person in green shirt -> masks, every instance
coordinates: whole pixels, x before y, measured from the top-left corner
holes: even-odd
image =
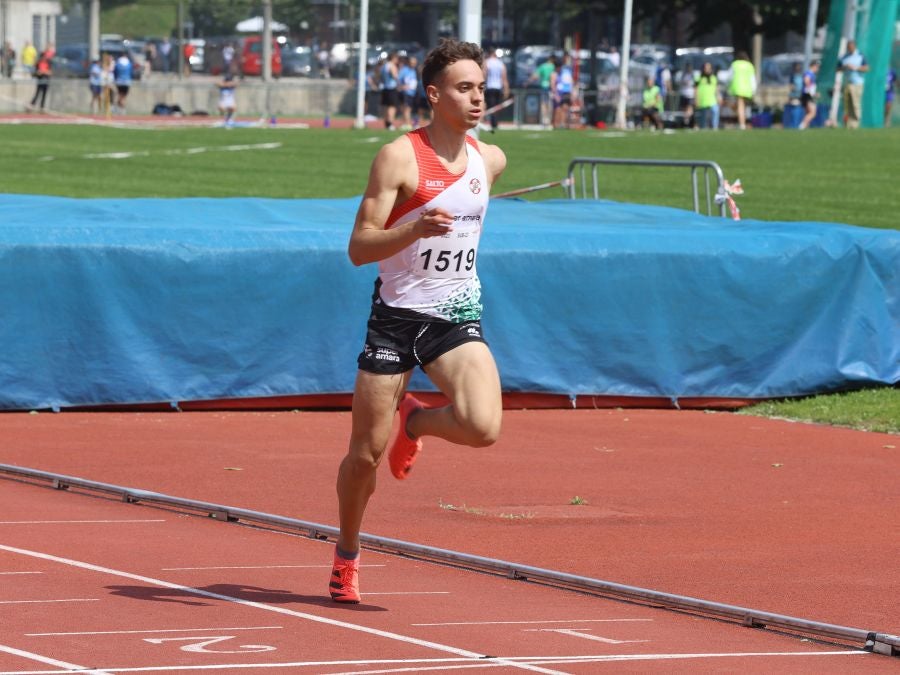
[[[719,123],[719,108],[721,101],[717,77],[710,62],[705,62],[696,83],[695,100],[698,120],[700,128],[707,128],[718,129]]]
[[[529,79],[529,82],[538,82],[541,92],[542,125],[546,126],[550,124],[551,80],[552,76],[556,69],[556,61],[555,57],[551,55],[549,59],[540,64]]]
[[[654,78],[647,76],[642,95],[642,111],[641,122],[642,126],[648,119],[656,129],[663,129],[663,124],[661,114],[663,107],[663,101],[659,85],[655,85]]]
[[[729,86],[729,93],[736,98],[736,110],[739,128],[745,130],[747,113],[756,89],[756,80],[755,67],[749,60],[748,54],[740,50],[731,66],[732,76]]]

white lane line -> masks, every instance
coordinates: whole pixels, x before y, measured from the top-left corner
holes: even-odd
[[[647,642],[650,640],[617,640],[600,636],[593,635],[582,631],[590,631],[591,629],[578,627],[580,628],[563,628],[541,629],[523,629],[527,632],[551,632],[589,640],[598,641],[607,644],[614,644],[637,643]]]
[[[100,598],[65,598],[67,599],[55,600],[0,600],[0,605],[19,605],[40,604],[46,602],[100,602]]]
[[[487,660],[473,664],[470,659],[456,658],[437,659],[348,660],[336,661],[311,661],[301,662],[220,664],[105,668],[104,673],[160,672],[169,671],[259,669],[270,668],[295,668],[332,667],[344,665],[371,666],[398,665],[413,666],[393,669],[357,671],[364,674],[435,670],[440,669],[487,668],[507,666],[507,663],[498,663]],[[559,656],[503,657],[508,661],[513,662],[550,665],[572,665],[616,661],[686,659],[736,657],[827,656],[848,655],[872,655],[866,651],[797,652],[717,653],[703,654],[652,654]],[[69,670],[20,671],[1,671],[0,675],[62,675],[68,673],[96,673],[101,671]],[[447,664],[430,666],[413,664]],[[330,675],[349,675],[346,673],[333,673]]]
[[[37,571],[10,571],[6,572],[0,572],[0,575],[24,575],[39,574],[43,574],[43,572]]]
[[[405,592],[366,592],[365,596],[402,595],[426,595],[449,594],[451,592],[444,591],[409,591]]]
[[[51,520],[29,521],[0,521],[0,525],[12,525],[25,524],[29,525],[40,524],[108,524],[131,523],[154,523],[167,522],[163,519],[143,519],[139,520]]]
[[[610,619],[585,619],[563,620],[516,621],[496,621],[462,622],[430,623],[415,623],[410,625],[417,626],[446,626],[469,625],[497,625],[520,624],[539,624],[562,623],[578,623],[601,622],[652,622],[654,619],[642,618],[612,618]]]
[[[82,632],[66,632],[36,633],[24,634],[29,637],[46,636],[100,635],[125,634],[133,634],[150,633],[154,634],[170,632],[198,632],[221,631],[225,630],[230,631],[242,631],[272,629],[280,629],[284,627],[280,626],[258,626],[256,627],[221,627],[186,629],[172,629],[138,630],[100,631]]]
[[[107,675],[107,671],[95,669],[92,670],[85,667],[62,661],[30,652],[18,649],[5,645],[0,644],[0,652],[5,652],[12,655],[50,665],[62,668],[69,669],[63,672],[71,672],[90,673],[96,675]],[[44,672],[57,673],[61,671],[46,671]],[[15,673],[20,671],[11,671]]]
[[[266,565],[264,566],[219,566],[197,567],[179,567],[161,568],[162,571],[183,571],[206,570],[248,569],[288,569],[301,568],[330,569],[333,565]],[[360,564],[361,568],[384,567],[387,565],[381,564]]]
[[[484,655],[468,650],[369,627],[267,604],[251,601],[122,571],[35,551],[27,550],[0,544],[0,550],[6,551],[79,568],[129,579],[143,583],[211,598],[316,622],[360,632],[413,645],[475,659],[482,659]],[[567,675],[557,671],[503,660],[492,659],[492,661],[514,667],[550,675]]]

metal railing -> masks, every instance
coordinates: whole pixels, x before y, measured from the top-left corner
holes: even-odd
[[[724,175],[721,168],[716,162],[703,160],[667,160],[584,157],[576,157],[569,163],[567,194],[570,199],[582,198],[600,199],[599,169],[600,165],[615,165],[657,167],[678,167],[690,169],[694,213],[700,213],[700,193],[699,172],[703,172],[703,185],[705,189],[705,199],[708,215],[713,215],[713,207],[718,206],[720,216],[726,216],[726,191]],[[717,183],[715,193],[710,190],[710,175],[711,171],[714,175]],[[589,195],[587,174],[589,168],[591,188]],[[575,178],[580,176],[580,181]]]

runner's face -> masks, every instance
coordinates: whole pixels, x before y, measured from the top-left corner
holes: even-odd
[[[428,87],[435,113],[439,114],[452,124],[467,129],[474,128],[480,122],[484,108],[484,93],[485,81],[482,69],[474,60],[462,60],[454,63],[446,68],[435,84]]]

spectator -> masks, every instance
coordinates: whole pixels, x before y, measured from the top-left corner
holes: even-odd
[[[159,47],[160,64],[164,73],[169,73],[171,69],[171,53],[172,45],[168,37],[165,37]]]
[[[331,75],[330,68],[330,53],[328,49],[328,42],[323,42],[317,53],[318,77],[326,79],[330,79]]]
[[[729,87],[729,93],[736,98],[736,111],[739,129],[746,129],[746,122],[750,106],[756,90],[756,79],[755,68],[749,60],[748,54],[744,51],[739,51],[731,67],[732,75]]]
[[[22,51],[21,56],[22,65],[30,75],[34,75],[35,67],[38,57],[37,51],[30,41],[26,41],[25,46]]]
[[[839,61],[839,66],[844,78],[843,96],[845,120],[847,128],[859,128],[862,113],[862,95],[864,84],[864,73],[869,71],[869,67],[864,57],[858,50],[855,40],[849,40],[847,44],[847,50],[845,54]]]
[[[696,104],[700,127],[704,128],[719,129],[719,108],[721,101],[717,77],[710,62],[705,62],[696,83]]]
[[[417,79],[418,81],[415,102],[415,108],[413,114],[413,127],[418,128],[430,120],[431,116],[430,114],[431,110],[427,97],[422,77],[423,64],[419,64],[417,69],[418,75]]]
[[[29,110],[33,110],[40,97],[40,108],[41,112],[45,112],[46,99],[52,73],[51,61],[46,52],[42,52],[37,61],[34,70],[34,76],[37,80],[35,93],[28,108]]]
[[[186,77],[190,77],[192,71],[191,62],[191,58],[195,52],[195,47],[190,41],[186,41],[183,47],[184,64],[183,65],[183,75]]]
[[[148,79],[153,69],[157,54],[156,44],[151,41],[147,41],[144,50],[145,61],[144,68],[142,72],[142,79]]]
[[[0,60],[0,64],[2,64],[2,72],[6,78],[12,78],[12,74],[15,66],[16,58],[16,53],[11,42],[7,41],[4,46]]]
[[[376,117],[376,113],[378,109],[379,86],[378,73],[382,64],[380,60],[375,64],[367,64],[366,69],[365,94],[365,113],[366,121],[374,121]]]
[[[230,72],[226,72],[222,80],[219,81],[217,85],[219,89],[219,98],[218,107],[219,113],[225,116],[225,126],[231,126],[233,122],[233,117],[236,111],[236,105],[235,90],[237,83],[234,78],[234,74]]]
[[[694,129],[695,125],[694,113],[696,92],[695,85],[695,77],[692,64],[687,61],[684,66],[683,71],[679,85],[679,108],[682,112],[684,126]]]
[[[399,69],[398,71],[399,55],[395,52],[391,52],[381,68],[380,74],[381,96],[381,103],[384,113],[385,128],[389,130],[393,128],[396,116],[397,108],[400,104],[399,81]]]
[[[558,66],[551,80],[551,90],[554,97],[554,128],[569,127],[569,115],[572,104],[576,97],[575,82],[569,54],[564,54],[562,61]]]
[[[529,83],[537,81],[541,90],[541,121],[543,126],[547,126],[551,124],[551,104],[552,96],[551,87],[553,76],[556,70],[556,61],[555,57],[551,55],[549,59],[540,64],[529,79]]]
[[[661,117],[661,113],[663,109],[663,103],[660,88],[653,77],[647,77],[645,83],[642,95],[642,107],[641,126],[647,121],[653,124],[653,129],[663,129],[663,124]]]
[[[126,109],[126,103],[132,81],[133,73],[133,65],[127,54],[122,54],[116,59],[113,71],[115,85],[117,93],[116,106],[118,114],[124,114]]]
[[[233,60],[234,62],[235,49],[231,42],[227,42],[222,49],[223,69],[223,74],[234,74]]]
[[[660,61],[656,68],[654,78],[654,83],[659,87],[660,93],[663,103],[663,111],[665,106],[665,101],[671,88],[672,81],[671,70],[665,61]]]
[[[485,74],[485,107],[489,109],[494,108],[507,99],[509,95],[509,87],[507,69],[500,57],[502,53],[500,49],[490,51],[483,67]],[[495,112],[489,116],[491,133],[495,133],[498,126],[498,120],[497,113]]]
[[[895,95],[895,91],[897,79],[897,73],[892,67],[888,71],[886,81],[884,119],[884,127],[890,127],[892,119],[892,105]]]
[[[817,113],[817,107],[816,103],[817,95],[817,75],[819,67],[819,62],[812,62],[809,68],[803,75],[800,103],[804,110],[804,116],[799,125],[799,129],[806,129],[814,119]]]
[[[790,78],[789,101],[790,105],[800,105],[804,87],[804,80],[805,76],[802,63],[795,63]]]
[[[94,59],[91,63],[89,71],[89,88],[91,93],[90,114],[100,114],[103,105],[101,97],[103,93],[104,87],[103,68],[99,59]]]
[[[416,94],[418,87],[418,74],[417,67],[418,63],[415,56],[407,56],[400,67],[398,75],[398,90],[400,94],[401,101],[403,122],[402,129],[412,129],[412,117],[414,108],[416,104]]]

